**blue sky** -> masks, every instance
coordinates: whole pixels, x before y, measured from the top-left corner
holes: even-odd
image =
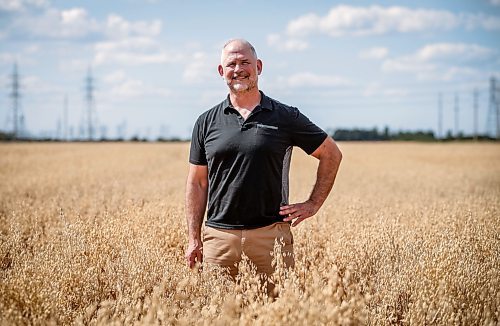
[[[27,130],[34,135],[56,136],[58,127],[62,136],[64,97],[68,98],[68,133],[76,137],[85,121],[84,80],[90,66],[95,80],[94,125],[106,127],[106,137],[116,137],[119,126],[127,135],[154,138],[160,135],[187,137],[197,116],[222,100],[228,91],[216,71],[222,45],[229,38],[242,37],[253,43],[264,64],[259,86],[266,94],[284,103],[296,106],[322,128],[368,128],[389,126],[391,130],[437,130],[438,92],[443,96],[443,129],[455,131],[454,103],[457,95],[460,109],[459,129],[466,134],[473,132],[473,89],[479,90],[479,132],[484,133],[487,127],[490,76],[500,77],[500,1],[349,1],[212,1],[112,0],[100,1],[0,0],[0,129],[12,130],[12,116],[9,84],[14,62],[18,63],[22,93],[21,106]]]

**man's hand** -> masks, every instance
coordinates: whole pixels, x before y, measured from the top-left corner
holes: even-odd
[[[189,241],[189,244],[185,254],[186,261],[188,266],[192,269],[195,265],[197,262],[201,264],[203,260],[202,248],[202,244],[201,240],[197,240],[193,241]]]
[[[292,228],[296,226],[304,220],[316,214],[320,207],[314,203],[310,200],[302,203],[292,204],[280,207],[280,215],[287,216],[282,220],[286,222],[290,221],[295,220],[292,224]]]

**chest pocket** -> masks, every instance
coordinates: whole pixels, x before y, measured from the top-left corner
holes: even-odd
[[[264,124],[260,124],[260,123],[256,125],[256,129],[258,134],[262,134],[273,135],[277,136],[278,134],[279,129],[278,126]]]
[[[281,151],[281,136],[280,132],[279,127],[275,125],[265,124],[260,124],[260,123],[255,126],[255,144],[260,150],[267,151],[273,151],[271,152]]]

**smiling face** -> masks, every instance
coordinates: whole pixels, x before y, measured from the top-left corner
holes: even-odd
[[[253,90],[258,90],[258,76],[262,70],[262,62],[257,58],[255,53],[248,42],[241,40],[234,40],[226,45],[222,52],[221,63],[218,68],[219,74],[223,77],[231,92],[236,93],[240,93],[249,92]]]

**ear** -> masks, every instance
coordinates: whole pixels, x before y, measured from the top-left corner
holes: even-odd
[[[262,61],[259,59],[257,59],[257,71],[258,75],[260,75],[262,71],[263,65]]]
[[[223,69],[222,65],[219,64],[218,67],[218,71],[220,76],[223,77]]]

